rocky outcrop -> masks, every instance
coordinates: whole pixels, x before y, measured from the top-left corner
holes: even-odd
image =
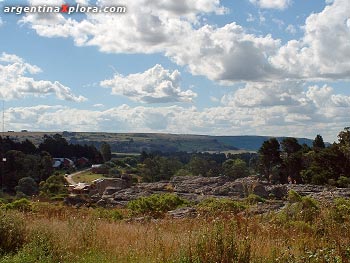
[[[133,186],[121,189],[117,187],[107,187],[104,192],[100,197],[104,201],[98,201],[102,204],[108,203],[113,204],[124,205],[131,200],[144,196],[148,196],[157,193],[167,193],[172,192],[184,198],[194,202],[199,202],[208,197],[225,197],[235,199],[241,199],[246,197],[250,194],[254,194],[263,198],[267,198],[277,200],[285,200],[289,190],[293,190],[304,196],[309,195],[314,198],[320,200],[331,200],[337,197],[350,197],[350,188],[343,189],[337,188],[332,188],[324,186],[304,185],[273,185],[254,177],[250,177],[233,180],[229,178],[221,176],[221,177],[178,176],[167,182],[145,183],[140,183]],[[280,206],[280,201],[277,205]]]

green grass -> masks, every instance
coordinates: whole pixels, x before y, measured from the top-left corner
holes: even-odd
[[[102,174],[97,174],[90,172],[92,171],[88,171],[86,172],[85,172],[75,175],[72,177],[75,182],[78,183],[90,183],[95,180],[98,179],[103,178],[107,178]]]

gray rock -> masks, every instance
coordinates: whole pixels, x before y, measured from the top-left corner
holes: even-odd
[[[195,208],[189,207],[182,207],[184,208],[180,208],[170,211],[167,213],[170,217],[175,218],[191,218],[196,217],[197,213]]]

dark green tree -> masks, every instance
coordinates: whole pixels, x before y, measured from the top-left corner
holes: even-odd
[[[35,180],[31,177],[23,177],[25,178],[21,178],[18,183],[18,186],[16,186],[16,190],[17,194],[22,193],[28,196],[36,195],[38,192],[38,185]]]
[[[293,138],[289,137],[284,139],[281,143],[282,153],[283,165],[281,166],[282,170],[280,181],[282,183],[287,183],[287,179],[290,178],[293,182],[302,183],[302,179],[300,173],[303,169],[302,152],[302,147],[298,142],[296,138]]]
[[[315,138],[313,142],[313,149],[316,150],[324,149],[325,148],[325,144],[323,140],[323,137],[322,136],[318,134]]]
[[[345,129],[338,134],[338,139],[339,141],[338,146],[340,151],[341,151],[345,158],[344,169],[344,175],[348,176],[349,178],[350,174],[350,127],[346,127]]]
[[[51,176],[45,181],[42,181],[40,184],[40,193],[45,196],[51,197],[52,196],[63,194],[67,194],[68,192],[66,185],[67,183],[63,175],[60,175],[56,174]]]
[[[202,176],[207,177],[218,176],[223,173],[222,172],[222,167],[216,161],[211,159],[208,157],[202,157],[195,155],[193,155],[189,163],[187,164],[187,168],[190,172],[192,174],[195,176]]]
[[[275,166],[280,166],[282,162],[281,156],[280,145],[277,139],[276,138],[272,138],[266,141],[265,141],[261,147],[258,152],[259,156],[259,169],[263,176],[267,179],[268,179],[271,174],[272,170]]]
[[[112,157],[111,148],[109,144],[105,142],[104,141],[101,145],[100,151],[104,162],[110,161]]]
[[[229,159],[223,163],[223,174],[231,178],[238,179],[236,178],[241,178],[249,176],[249,170],[246,164],[246,162],[240,159]]]

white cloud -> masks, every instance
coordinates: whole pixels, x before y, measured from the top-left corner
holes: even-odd
[[[162,66],[158,64],[142,73],[132,74],[125,76],[118,74],[115,75],[113,79],[101,81],[101,86],[111,88],[113,94],[126,96],[135,101],[146,103],[157,103],[180,102],[192,102],[197,95],[197,94],[190,90],[182,91],[180,87],[181,76],[179,71],[176,70],[172,72],[163,68]]]
[[[294,25],[290,24],[286,27],[286,32],[290,33],[291,34],[296,34],[297,31]]]
[[[250,2],[260,7],[260,8],[269,9],[278,9],[282,10],[287,8],[287,7],[291,5],[291,0],[250,0]]]
[[[15,55],[4,53],[2,53],[0,57],[0,97],[6,100],[17,99],[25,97],[28,95],[44,96],[50,94],[55,94],[58,99],[80,102],[87,99],[83,97],[74,95],[69,88],[57,81],[53,82],[44,80],[36,80],[30,76],[41,72],[40,68],[34,65],[27,63],[21,58]]]
[[[3,24],[3,21],[1,17],[0,18],[0,28]]]
[[[203,75],[213,80],[225,83],[231,83],[237,81],[244,81],[275,78],[278,73],[269,63],[268,58],[280,46],[280,41],[274,39],[269,35],[262,37],[257,37],[252,34],[247,34],[243,28],[235,23],[230,23],[221,28],[217,28],[207,25],[193,32],[191,37],[181,40],[181,44],[173,47],[166,54],[174,60],[177,64],[188,67],[191,73],[195,75]]]
[[[76,3],[82,5],[87,6],[85,5],[89,5],[89,0],[75,0]]]
[[[327,5],[323,11],[319,13],[311,14],[306,20],[304,28],[305,33],[302,39],[294,39],[283,45],[279,39],[275,39],[270,35],[262,36],[248,33],[243,27],[233,22],[222,27],[201,24],[201,16],[211,13],[221,14],[227,11],[220,4],[220,0],[181,1],[161,0],[163,1],[137,0],[126,3],[129,13],[116,15],[98,14],[87,14],[86,18],[78,21],[71,18],[66,18],[60,14],[53,17],[30,15],[23,17],[22,22],[31,26],[39,35],[47,37],[71,37],[77,46],[97,46],[102,52],[113,53],[163,53],[178,65],[187,67],[192,75],[203,75],[209,79],[225,84],[243,81],[259,81],[293,79],[315,80],[320,79],[348,79],[350,75],[350,34],[349,23],[350,6],[347,0],[335,0],[333,4]],[[283,9],[289,6],[292,1],[284,0],[250,0],[263,8],[274,8]],[[291,33],[295,32],[294,25],[289,25],[286,30]],[[263,14],[259,12],[260,19],[263,23],[264,18]],[[98,3],[102,5],[108,1],[103,0]],[[119,6],[124,3],[118,1]]]
[[[239,107],[261,107],[284,106],[291,106],[299,104],[299,97],[303,90],[302,83],[294,82],[284,82],[262,83],[248,83],[242,88],[238,89],[235,93],[226,95],[222,99],[222,101],[225,105]]]
[[[319,13],[311,14],[306,20],[304,28],[305,32],[304,37],[300,40],[291,40],[278,51],[277,55],[271,58],[272,64],[288,73],[290,77],[294,77],[308,79],[350,79],[350,30],[347,25],[347,21],[350,16],[350,6],[348,0],[335,0],[333,4],[325,7],[323,11]]]
[[[41,106],[11,108],[6,110],[6,128],[12,130],[28,129],[33,130],[64,130],[87,131],[127,132],[158,132],[181,133],[195,133],[218,135],[261,134],[259,135],[308,137],[313,138],[320,133],[329,141],[336,139],[338,132],[348,125],[350,118],[349,114],[350,108],[350,96],[338,94],[329,86],[318,87],[314,86],[303,88],[302,84],[290,82],[282,83],[278,85],[274,84],[251,83],[227,97],[224,105],[210,108],[199,109],[195,107],[170,106],[164,107],[132,107],[125,105],[105,110],[84,110],[62,106]],[[254,102],[249,102],[249,98]]]

